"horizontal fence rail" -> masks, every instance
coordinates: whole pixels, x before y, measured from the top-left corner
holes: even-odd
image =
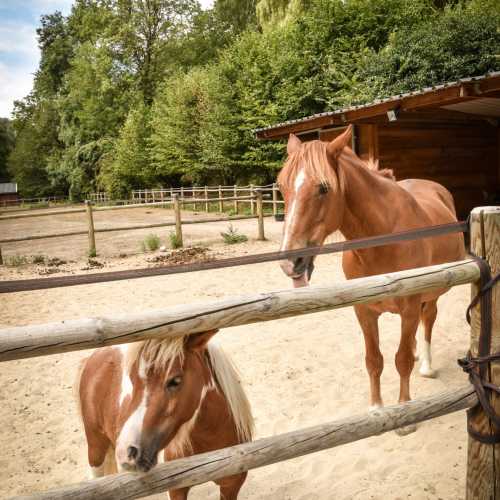
[[[350,280],[339,284],[323,287],[312,287],[263,293],[212,302],[173,307],[169,309],[88,319],[81,319],[38,325],[8,328],[0,331],[0,361],[5,361],[138,341],[150,338],[164,338],[205,331],[217,328],[229,327],[324,311],[362,303],[375,302],[388,297],[400,297],[472,282],[479,279],[479,268],[474,260],[460,261]]]
[[[188,487],[319,451],[332,448],[455,412],[473,407],[477,404],[477,397],[472,386],[468,385],[451,391],[447,391],[430,397],[401,404],[315,426],[235,446],[176,460],[159,465],[146,474],[122,473],[55,489],[37,494],[15,497],[15,500],[60,500],[70,498],[74,500],[98,499],[102,500],[135,499],[177,488]]]
[[[0,243],[11,243],[42,239],[46,239],[71,236],[86,235],[88,234],[88,230],[80,230],[78,231],[26,236],[13,238],[9,238],[0,240]],[[176,225],[175,221],[170,222],[149,224],[145,224],[107,228],[98,228],[94,229],[94,233],[102,233],[120,231],[145,229],[163,227],[172,227]],[[208,223],[219,222],[230,222],[236,220],[255,219],[258,215],[240,215],[238,216],[231,216],[193,220],[182,220],[183,225]]]
[[[167,266],[155,268],[146,268],[121,271],[36,279],[0,281],[0,293],[7,293],[95,283],[183,273],[261,263],[293,258],[334,253],[365,248],[371,248],[416,239],[467,231],[468,226],[466,221],[434,226],[396,233],[327,244],[319,247],[311,247],[282,252],[269,252],[258,254],[184,265]],[[208,219],[200,222],[213,222]]]

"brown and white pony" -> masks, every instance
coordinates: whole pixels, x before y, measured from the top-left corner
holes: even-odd
[[[209,341],[217,330],[164,340],[154,340],[99,349],[83,361],[76,384],[77,396],[88,445],[88,458],[93,478],[120,471],[147,472],[157,464],[163,449],[165,461],[235,445],[252,439],[253,420],[249,403],[240,383],[237,372],[229,358],[215,340]],[[246,478],[246,472],[215,481],[219,486],[222,500],[235,500]],[[169,491],[171,500],[182,500],[187,498],[189,487]]]
[[[288,250],[323,244],[327,236],[338,230],[348,239],[366,237],[457,221],[452,195],[442,186],[432,181],[412,179],[396,182],[390,170],[378,171],[377,166],[364,163],[349,147],[353,129],[349,127],[345,132],[329,143],[314,141],[303,143],[294,135],[290,135],[287,148],[288,158],[277,180],[284,197],[286,215],[281,250]],[[433,377],[435,373],[431,366],[430,346],[433,326],[437,315],[437,298],[447,290],[439,290],[406,297],[387,299],[374,304],[355,305],[355,313],[363,331],[366,350],[366,365],[369,376],[371,393],[370,403],[372,407],[382,406],[380,381],[384,360],[379,348],[378,318],[384,311],[401,315],[401,338],[395,361],[400,377],[399,402],[410,401],[410,377],[415,361],[416,333],[419,322],[423,323],[425,335],[420,372],[422,376]],[[345,276],[349,279],[414,268],[463,259],[465,252],[462,234],[451,234],[443,236],[400,243],[374,248],[344,252],[342,263]],[[313,266],[313,258],[298,258],[281,262],[281,267],[297,286],[307,286]]]

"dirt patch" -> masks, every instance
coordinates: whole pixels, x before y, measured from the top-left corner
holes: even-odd
[[[149,267],[161,267],[167,265],[178,265],[212,261],[216,259],[216,254],[210,252],[209,248],[200,246],[191,247],[174,250],[167,253],[153,256],[145,260],[153,265]]]

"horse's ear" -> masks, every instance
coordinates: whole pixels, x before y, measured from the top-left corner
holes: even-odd
[[[218,331],[218,329],[214,329],[204,332],[202,332],[189,335],[186,344],[186,348],[190,350],[203,350],[206,346],[209,341]]]
[[[292,132],[289,136],[289,138],[287,146],[287,153],[289,156],[296,152],[300,147],[302,143],[298,137],[294,134]]]
[[[340,135],[330,142],[327,146],[327,153],[330,158],[334,161],[336,161],[338,157],[341,153],[343,149],[351,143],[352,139],[352,125],[349,125],[347,129]]]

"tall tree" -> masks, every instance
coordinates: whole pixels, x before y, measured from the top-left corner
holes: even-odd
[[[5,118],[0,118],[0,182],[5,182],[10,179],[10,175],[7,168],[7,160],[9,155],[14,147],[15,141],[15,137],[13,128],[11,123],[9,119]]]

